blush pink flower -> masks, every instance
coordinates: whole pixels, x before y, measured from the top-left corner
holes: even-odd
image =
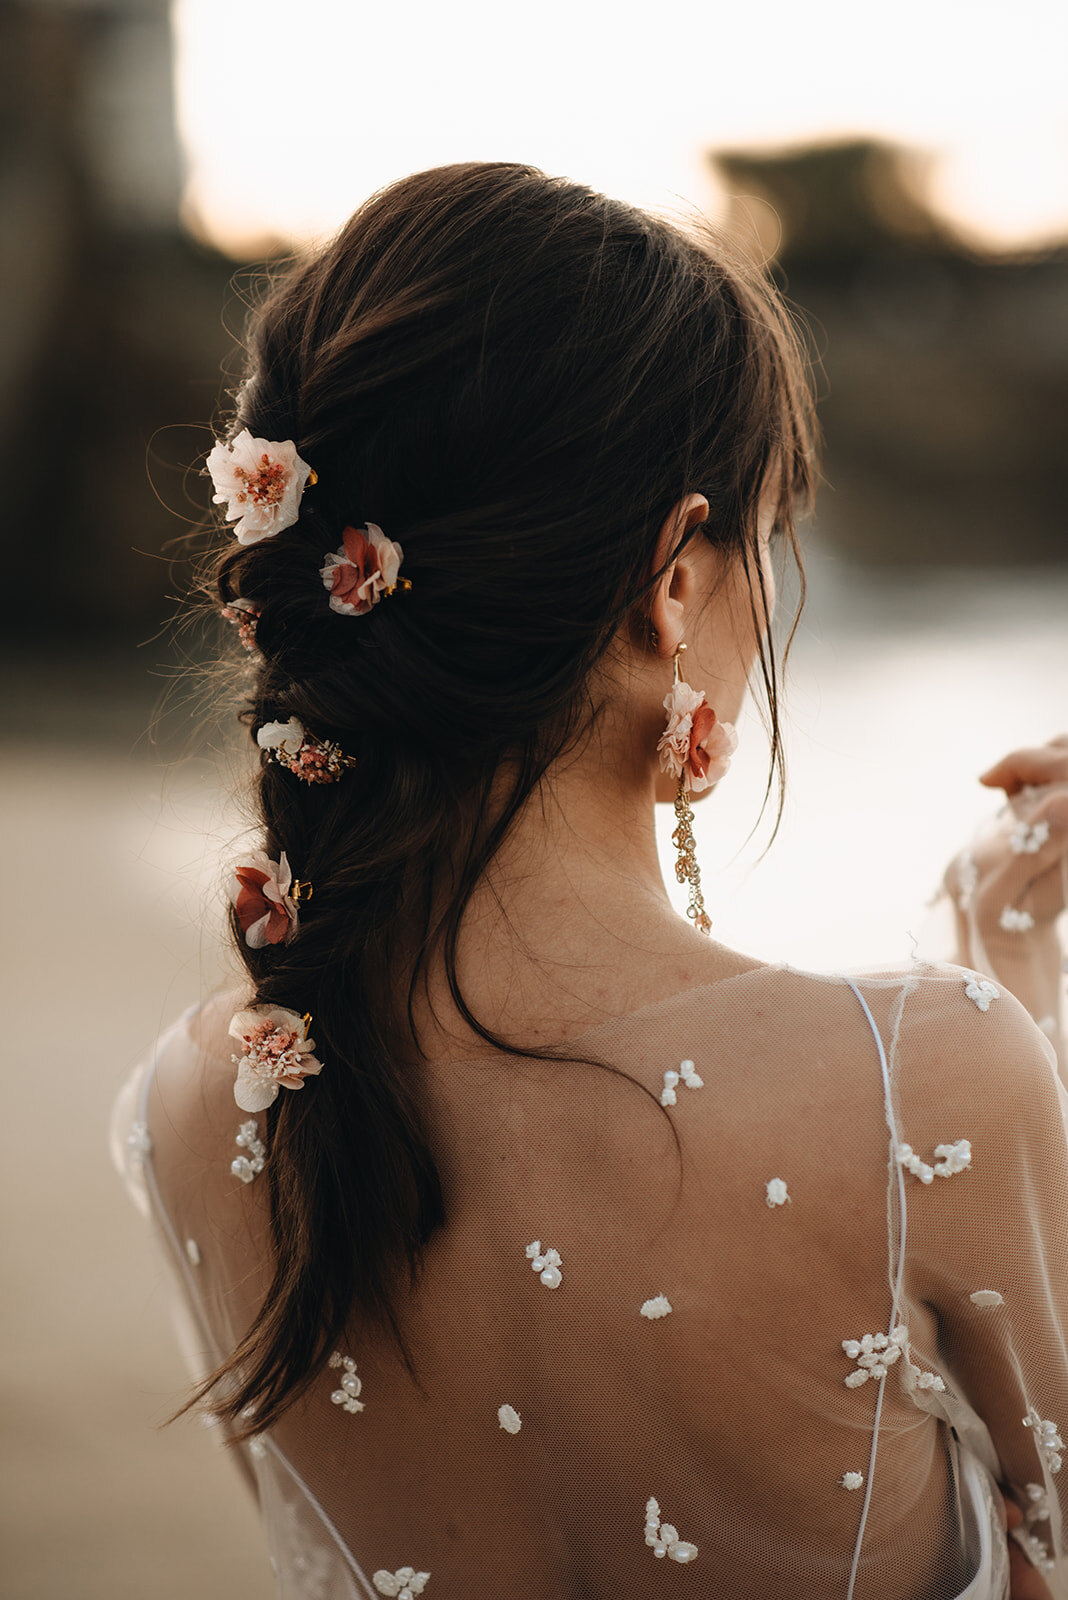
[[[342,548],[328,555],[320,572],[325,588],[330,592],[330,609],[348,616],[366,614],[379,599],[381,593],[395,585],[403,553],[401,545],[387,538],[376,524],[368,523],[365,531],[352,527],[344,528]]]
[[[283,1007],[256,1006],[234,1014],[229,1026],[228,1035],[243,1042],[244,1054],[231,1056],[238,1069],[234,1090],[236,1103],[243,1110],[256,1114],[268,1108],[277,1097],[280,1087],[300,1091],[305,1077],[320,1074],[323,1065],[313,1054],[314,1040],[307,1036],[304,1018]]]
[[[253,437],[245,428],[230,443],[217,442],[207,458],[206,466],[215,487],[213,503],[226,506],[225,519],[236,524],[233,530],[240,544],[250,545],[277,534],[297,522],[301,497],[312,470],[298,455],[293,441],[270,441]]]
[[[254,949],[289,941],[295,933],[298,923],[298,909],[290,894],[292,875],[284,850],[276,864],[264,851],[256,851],[236,862],[229,889],[230,899],[248,946]]]
[[[669,715],[668,724],[658,743],[661,770],[677,778],[686,773],[688,790],[698,793],[710,787],[725,775],[739,740],[732,724],[718,721],[715,711],[706,703],[704,691],[698,691],[681,679],[664,698],[663,704]]]

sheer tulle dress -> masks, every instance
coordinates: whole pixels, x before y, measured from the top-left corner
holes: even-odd
[[[273,1430],[234,1450],[256,1486],[281,1596],[288,1600],[427,1595],[428,1600],[833,1600],[1005,1600],[1009,1567],[994,1485],[1010,1484],[1027,1515],[1018,1535],[1057,1596],[1068,1596],[1061,1430],[1068,1422],[1068,1105],[1050,1039],[1001,983],[960,967],[917,964],[894,972],[827,976],[766,964],[598,1022],[566,1045],[612,1068],[486,1055],[423,1068],[426,1103],[449,1221],[429,1243],[422,1279],[401,1306],[419,1381],[411,1380],[385,1341],[354,1324],[309,1392]],[[128,1083],[114,1112],[115,1157],[169,1260],[191,1370],[200,1375],[231,1351],[266,1290],[268,1120],[236,1109],[229,1019],[243,997],[223,994],[175,1022]]]

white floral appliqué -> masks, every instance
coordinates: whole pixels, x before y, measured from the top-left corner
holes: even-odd
[[[660,1294],[644,1302],[640,1309],[640,1315],[650,1320],[658,1320],[672,1313],[672,1308],[666,1297]]]
[[[130,1152],[130,1161],[137,1165],[141,1165],[152,1152],[153,1146],[151,1137],[146,1124],[142,1121],[135,1121],[130,1127],[125,1140],[127,1148]]]
[[[1023,1525],[1011,1531],[1011,1535],[1021,1547],[1034,1567],[1042,1573],[1053,1573],[1055,1566],[1050,1550],[1042,1539],[1034,1531],[1034,1524],[1050,1520],[1050,1510],[1045,1490],[1039,1485],[1032,1483],[1025,1486],[1029,1503],[1023,1513]]]
[[[270,441],[253,437],[246,427],[228,443],[218,442],[207,457],[206,466],[215,487],[213,504],[226,505],[225,520],[236,523],[233,530],[240,544],[250,545],[277,534],[297,522],[300,501],[311,472],[310,466],[300,458],[292,441]]]
[[[850,1339],[842,1341],[842,1349],[849,1358],[857,1363],[855,1370],[845,1377],[844,1382],[847,1387],[858,1388],[870,1379],[881,1380],[885,1378],[890,1367],[898,1361],[908,1342],[908,1328],[902,1324],[895,1328],[889,1336],[882,1333],[864,1335],[860,1340]]]
[[[392,1573],[384,1569],[376,1571],[372,1576],[372,1583],[379,1594],[399,1600],[414,1600],[415,1596],[422,1594],[430,1576],[430,1572],[418,1572],[410,1566],[405,1566]]]
[[[972,1292],[969,1296],[970,1301],[978,1307],[995,1307],[1004,1304],[1004,1299],[999,1291],[987,1289]]]
[[[934,1151],[935,1161],[933,1165],[928,1164],[915,1154],[910,1145],[902,1143],[898,1152],[898,1160],[908,1171],[917,1177],[925,1184],[930,1184],[935,1177],[947,1177],[968,1169],[971,1162],[971,1148],[969,1140],[960,1140],[952,1144],[939,1144]]]
[[[766,1202],[769,1208],[777,1207],[791,1202],[785,1181],[780,1178],[773,1178],[766,1183]]]
[[[521,1417],[514,1407],[508,1404],[499,1406],[497,1414],[499,1425],[502,1429],[512,1435],[518,1434],[521,1428]]]
[[[536,1240],[526,1247],[526,1257],[530,1259],[533,1270],[539,1274],[541,1283],[548,1288],[554,1289],[559,1286],[562,1280],[562,1257],[556,1249],[550,1248],[543,1251],[540,1239]]]
[[[230,1172],[243,1183],[248,1185],[265,1168],[267,1151],[265,1145],[260,1138],[258,1125],[255,1120],[250,1119],[242,1123],[235,1138],[235,1142],[246,1150],[248,1154],[236,1157],[231,1163]]]
[[[331,1393],[331,1402],[340,1406],[349,1414],[354,1414],[364,1411],[365,1405],[359,1398],[362,1391],[362,1382],[357,1373],[357,1364],[353,1358],[334,1352],[329,1359],[329,1367],[333,1369],[344,1368],[343,1374],[339,1381],[340,1386]]]
[[[1055,1474],[1061,1470],[1062,1462],[1061,1452],[1066,1448],[1054,1422],[1041,1419],[1033,1407],[1029,1407],[1027,1414],[1022,1420],[1024,1426],[1033,1430],[1036,1447],[1051,1474]]]
[[[1015,827],[1010,837],[1010,848],[1017,854],[1036,853],[1046,844],[1050,835],[1049,822],[1041,821],[1031,826],[1021,820]]]
[[[676,1529],[673,1525],[661,1522],[659,1505],[656,1499],[651,1497],[647,1503],[645,1517],[645,1541],[657,1558],[667,1557],[681,1564],[688,1563],[696,1558],[698,1551],[696,1545],[680,1540]]]
[[[1034,918],[1029,912],[1006,906],[1002,911],[999,918],[999,925],[1004,931],[1013,932],[1025,932],[1031,930],[1034,926]]]
[[[674,1106],[677,1102],[677,1090],[680,1080],[687,1087],[695,1090],[704,1087],[703,1080],[695,1070],[695,1063],[688,1059],[682,1061],[678,1070],[669,1070],[664,1072],[664,1085],[660,1098],[660,1104],[665,1107]]]
[[[965,991],[966,997],[973,1001],[978,1008],[983,1012],[987,1011],[992,1000],[1000,997],[1000,990],[991,982],[973,974],[966,982]]]
[[[862,1473],[854,1471],[848,1471],[838,1480],[840,1484],[844,1489],[851,1490],[857,1490],[863,1486],[864,1478]]]

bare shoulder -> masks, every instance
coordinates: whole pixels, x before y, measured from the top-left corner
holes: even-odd
[[[228,1035],[229,1021],[244,999],[238,988],[216,992],[174,1028],[158,1056],[149,1105],[150,1128],[158,1159],[181,1152],[183,1163],[195,1164],[197,1158],[216,1161],[220,1142],[232,1142],[237,1111],[233,1097],[234,1068],[232,1064],[233,1042]]]

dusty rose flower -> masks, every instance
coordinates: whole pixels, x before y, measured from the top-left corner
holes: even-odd
[[[274,862],[264,851],[256,851],[236,862],[229,890],[231,902],[249,947],[254,949],[291,940],[298,924],[298,909],[290,894],[292,875],[285,852],[281,853],[279,862]]]
[[[293,1011],[280,1007],[256,1006],[234,1014],[229,1026],[229,1035],[244,1044],[244,1055],[231,1057],[238,1069],[234,1090],[236,1103],[243,1110],[254,1113],[265,1110],[277,1097],[280,1087],[300,1091],[305,1077],[318,1074],[323,1067],[313,1054],[314,1040],[306,1036],[304,1019]]]
[[[713,709],[706,703],[704,691],[698,691],[681,679],[665,696],[663,704],[669,715],[668,724],[658,743],[661,770],[677,778],[686,772],[688,789],[695,793],[704,791],[725,775],[738,742],[736,731],[730,723],[719,722]]]
[[[312,469],[298,456],[294,441],[270,441],[253,437],[247,428],[228,443],[218,442],[208,455],[206,465],[216,490],[212,503],[226,506],[226,521],[235,522],[234,532],[240,544],[250,545],[277,534],[297,522],[300,500]]]
[[[260,615],[259,608],[249,601],[237,598],[233,603],[223,607],[221,613],[224,619],[236,625],[240,641],[246,650],[252,653],[256,648],[256,628]]]
[[[343,615],[358,615],[367,613],[384,592],[395,585],[403,553],[401,545],[388,539],[377,525],[368,522],[366,531],[348,526],[343,532],[343,545],[337,552],[327,555],[320,573],[325,587],[330,593],[329,608]]]

